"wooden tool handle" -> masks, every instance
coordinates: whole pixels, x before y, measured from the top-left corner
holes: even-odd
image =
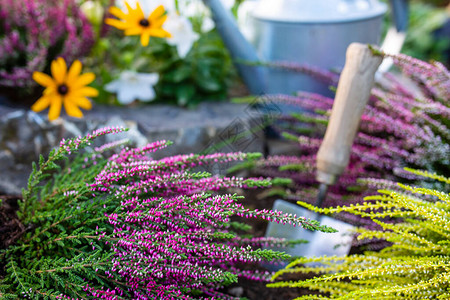
[[[374,81],[374,76],[376,71],[382,60],[382,57],[373,55],[367,45],[357,43],[353,43],[347,48],[346,58],[346,62],[339,81],[330,119],[324,139],[317,155],[317,170],[316,179],[320,182],[330,185],[335,183],[339,175],[343,173],[348,164],[352,145],[358,128],[361,116],[369,98]]]

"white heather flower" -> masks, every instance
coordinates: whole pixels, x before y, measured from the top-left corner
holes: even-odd
[[[118,101],[122,104],[129,104],[136,100],[147,102],[152,101],[155,97],[155,93],[152,87],[159,81],[159,75],[156,73],[139,73],[132,71],[123,71],[120,75],[119,79],[113,81],[105,85],[104,89],[109,92],[117,93],[117,97]]]
[[[166,39],[167,43],[171,45],[176,46],[178,53],[181,58],[185,57],[191,48],[193,44],[199,37],[199,35],[193,31],[192,25],[190,21],[185,17],[181,16],[176,13],[169,13],[167,20],[163,26],[166,31],[170,32],[172,37]]]

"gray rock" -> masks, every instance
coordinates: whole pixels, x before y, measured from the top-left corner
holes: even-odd
[[[37,114],[31,111],[7,108],[0,106],[0,166],[2,170],[0,174],[0,193],[15,193],[20,192],[20,188],[25,186],[30,171],[32,161],[37,161],[40,153],[46,156],[51,149],[58,146],[61,139],[84,135],[96,129],[109,126],[123,126],[130,129],[127,133],[112,135],[99,139],[98,143],[110,142],[126,138],[130,140],[132,146],[142,147],[149,142],[160,140],[170,140],[174,142],[172,146],[153,154],[155,158],[159,158],[170,155],[206,152],[262,152],[265,138],[261,130],[256,130],[262,122],[261,113],[250,109],[247,105],[235,104],[223,102],[218,103],[206,102],[201,104],[195,109],[190,110],[173,106],[157,105],[146,105],[131,107],[117,107],[96,105],[91,111],[86,111],[84,118],[80,119],[63,116],[53,122],[48,122],[46,112]],[[222,166],[216,166],[218,170],[212,170],[212,173],[222,173],[227,169]]]
[[[228,293],[233,296],[237,297],[241,297],[244,293],[244,288],[239,286],[235,287],[228,289]]]
[[[135,121],[129,120],[125,121],[120,117],[116,115],[107,120],[101,127],[117,127],[117,126],[126,128],[130,129],[126,132],[110,135],[105,136],[106,142],[111,142],[126,139],[130,140],[130,146],[135,147],[141,147],[145,146],[148,142],[147,138],[141,134],[142,133],[138,130],[138,126]]]
[[[0,165],[3,170],[9,169],[13,167],[14,165],[15,160],[13,155],[10,150],[4,149],[6,150],[0,150]]]

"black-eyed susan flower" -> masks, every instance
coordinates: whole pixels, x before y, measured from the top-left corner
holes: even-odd
[[[171,37],[171,34],[162,28],[163,25],[167,18],[164,6],[160,5],[146,18],[139,2],[136,2],[136,7],[134,10],[126,1],[127,12],[122,11],[120,8],[112,6],[109,10],[110,13],[120,19],[106,18],[105,23],[124,31],[125,35],[140,35],[140,41],[143,46],[147,46],[149,42],[150,36],[164,38]]]
[[[60,57],[51,63],[51,69],[52,77],[42,72],[34,72],[32,77],[36,82],[45,87],[42,97],[37,100],[32,106],[31,109],[36,112],[39,112],[50,106],[48,116],[50,120],[55,120],[60,114],[62,105],[64,104],[65,111],[70,116],[81,118],[83,115],[79,107],[88,110],[92,108],[92,103],[85,97],[93,97],[98,96],[98,91],[94,88],[86,86],[95,79],[95,75],[92,73],[81,74],[82,65],[80,61],[76,60],[67,71],[67,65],[63,58]]]

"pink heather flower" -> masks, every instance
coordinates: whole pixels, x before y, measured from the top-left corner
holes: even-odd
[[[75,158],[83,165],[83,183],[65,182],[70,188],[61,191],[61,195],[70,206],[72,219],[76,213],[95,216],[95,222],[85,221],[91,228],[91,234],[66,232],[64,247],[68,247],[74,237],[85,247],[83,252],[102,253],[93,257],[81,254],[78,263],[90,268],[93,260],[108,256],[101,263],[92,268],[97,276],[112,285],[99,285],[97,279],[85,278],[82,297],[101,299],[197,299],[193,290],[202,291],[201,299],[234,299],[219,290],[232,276],[261,281],[269,281],[272,273],[245,270],[241,269],[242,264],[285,259],[286,255],[258,249],[264,246],[287,246],[291,243],[283,239],[258,237],[254,238],[243,238],[236,234],[230,217],[255,218],[317,230],[332,231],[314,221],[277,211],[265,210],[250,210],[238,201],[241,196],[226,193],[228,188],[240,188],[271,187],[271,181],[263,178],[218,177],[198,170],[198,166],[244,160],[256,156],[250,153],[227,153],[174,155],[160,159],[152,159],[148,154],[162,150],[172,143],[162,140],[134,149],[124,148],[117,154],[104,158],[105,152],[115,146],[122,146],[123,142],[111,143],[95,148],[95,152]],[[59,155],[78,151],[92,143],[95,138],[110,133],[118,133],[126,130],[116,127],[97,130],[86,136],[61,141],[60,146],[53,155]],[[67,291],[66,295],[60,295],[60,299],[74,299],[74,295]],[[55,239],[48,242],[57,247]],[[84,200],[89,204],[82,206]],[[78,183],[79,189],[73,188]],[[101,167],[95,166],[96,161]],[[81,206],[83,211],[77,209]]]
[[[366,195],[374,194],[377,188],[374,184],[364,187],[359,184],[360,178],[373,178],[377,180],[405,181],[416,180],[416,176],[404,171],[402,167],[409,166],[415,168],[432,170],[436,168],[441,173],[449,173],[449,161],[450,155],[448,119],[450,114],[450,72],[439,62],[428,63],[403,55],[393,56],[394,62],[422,93],[420,96],[390,73],[385,74],[390,86],[381,85],[374,88],[370,99],[361,119],[360,128],[353,146],[349,165],[336,184],[330,187],[325,201],[324,206],[340,206],[361,202]],[[280,132],[287,132],[286,136],[298,145],[301,156],[270,156],[255,163],[254,174],[271,177],[290,177],[294,182],[293,186],[286,191],[284,197],[288,199],[315,203],[317,194],[317,183],[315,179],[316,154],[321,144],[333,103],[332,99],[314,93],[298,92],[295,96],[287,95],[265,95],[261,101],[299,106],[305,113],[284,118],[283,122],[289,126],[281,128],[277,122],[272,126]],[[342,214],[341,218],[347,219],[355,224],[369,224],[358,217]],[[302,67],[280,63],[278,67],[285,67],[302,72]]]
[[[31,77],[34,71],[43,71],[57,55],[70,62],[87,54],[94,43],[92,27],[78,8],[74,0],[25,0],[21,1],[9,0],[0,0],[0,32],[6,33],[0,37],[0,86],[7,87],[21,87],[32,88],[37,86]]]

